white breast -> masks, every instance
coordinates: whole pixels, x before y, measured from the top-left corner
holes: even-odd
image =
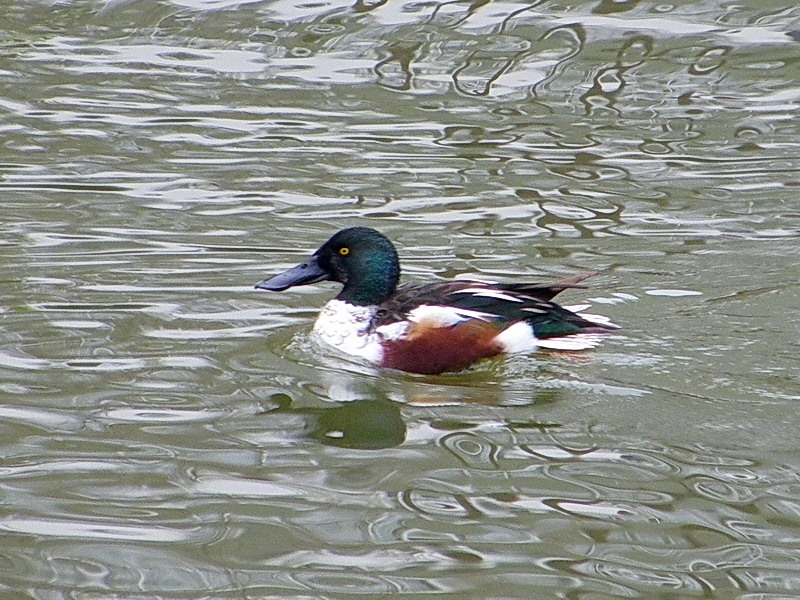
[[[383,350],[381,346],[382,336],[376,333],[369,333],[369,325],[376,312],[375,307],[367,307],[355,306],[336,299],[330,301],[324,306],[315,323],[313,330],[315,337],[345,353],[358,356],[374,363],[380,363],[383,356]]]

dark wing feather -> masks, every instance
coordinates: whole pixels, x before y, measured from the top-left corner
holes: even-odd
[[[381,304],[377,313],[373,319],[372,326],[373,328],[399,321],[404,320],[410,311],[422,305],[435,305],[458,306],[451,303],[450,298],[454,291],[470,287],[474,282],[456,281],[449,282],[438,282],[427,284],[408,283],[400,286],[392,296]]]
[[[567,289],[585,289],[588,287],[579,283],[599,273],[596,271],[589,271],[552,283],[504,283],[496,285],[499,289],[531,296],[544,301],[549,301],[557,295]]]
[[[372,323],[373,328],[405,319],[409,312],[421,305],[440,305],[488,313],[499,321],[525,321],[533,327],[536,336],[540,338],[555,337],[584,332],[601,332],[611,328],[590,321],[549,301],[565,289],[586,287],[578,284],[597,272],[590,272],[571,277],[555,283],[522,283],[492,284],[475,281],[464,280],[426,284],[406,284],[400,287],[393,296],[382,304]],[[483,295],[473,290],[485,290],[492,295]]]

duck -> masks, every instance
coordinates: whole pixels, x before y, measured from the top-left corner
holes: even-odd
[[[577,351],[595,348],[606,335],[619,327],[606,317],[582,312],[588,305],[564,308],[551,300],[565,289],[586,288],[579,283],[598,272],[592,271],[552,283],[502,283],[465,279],[400,285],[400,261],[394,244],[379,231],[366,227],[350,227],[337,232],[302,263],[256,284],[256,289],[276,292],[329,280],[343,285],[339,293],[323,307],[313,327],[313,338],[346,354],[384,368],[427,375],[461,371],[485,359],[507,354],[529,353],[539,349]]]

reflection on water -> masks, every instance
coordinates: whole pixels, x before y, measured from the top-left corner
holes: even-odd
[[[258,414],[244,405],[226,414],[210,411],[154,411],[138,415],[112,410],[97,412],[82,431],[52,435],[32,432],[24,439],[46,456],[25,454],[22,443],[6,461],[1,475],[12,502],[0,523],[7,541],[4,578],[13,588],[67,586],[73,589],[112,589],[120,593],[194,593],[245,588],[269,594],[314,593],[410,593],[481,591],[489,596],[518,579],[518,595],[586,590],[615,597],[681,590],[680,594],[782,589],[791,583],[778,573],[792,573],[798,532],[794,517],[798,472],[764,453],[690,445],[669,447],[641,439],[595,433],[582,426],[529,424],[527,410],[464,405],[447,409],[405,407],[375,400],[327,408],[291,410],[290,396],[268,398],[272,410]],[[307,442],[298,437],[308,419],[318,422]],[[378,428],[387,441],[383,451],[373,444]],[[355,449],[359,438],[373,449],[367,453]],[[455,575],[454,571],[476,573],[475,579]],[[338,444],[352,433],[354,444]],[[326,435],[330,446],[317,444]]]
[[[5,3],[0,72],[7,84],[0,92],[0,277],[3,282],[0,339],[0,596],[11,598],[357,598],[402,595],[453,598],[793,598],[800,587],[797,437],[797,315],[798,163],[798,8],[761,2],[671,4],[598,1],[571,7],[544,2],[196,1],[112,2]],[[549,280],[596,268],[603,273],[568,302],[588,300],[624,327],[606,346],[579,357],[556,353],[489,361],[466,373],[431,377],[382,372],[320,353],[306,339],[317,308],[335,292],[325,286],[267,298],[253,292],[251,283],[292,264],[345,224],[377,226],[398,244],[407,279],[438,279],[474,272],[493,279]]]
[[[389,401],[361,400],[333,407],[318,409],[309,408],[293,410],[291,414],[299,414],[308,417],[306,435],[322,443],[340,447],[362,449],[378,449],[398,446],[405,440],[406,428],[399,407]]]

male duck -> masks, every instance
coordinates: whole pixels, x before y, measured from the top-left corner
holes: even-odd
[[[489,283],[466,280],[397,286],[400,273],[398,255],[392,243],[382,234],[371,228],[355,227],[339,231],[316,251],[308,260],[289,270],[257,284],[258,289],[280,291],[295,286],[330,280],[344,284],[341,292],[324,306],[314,326],[314,332],[318,338],[346,353],[363,358],[380,366],[417,373],[434,374],[462,369],[481,359],[507,353],[529,352],[539,347],[566,350],[581,350],[595,347],[604,333],[618,327],[604,317],[573,312],[586,307],[563,308],[549,300],[567,288],[583,287],[576,284],[595,273],[588,273],[550,284],[532,283]]]

